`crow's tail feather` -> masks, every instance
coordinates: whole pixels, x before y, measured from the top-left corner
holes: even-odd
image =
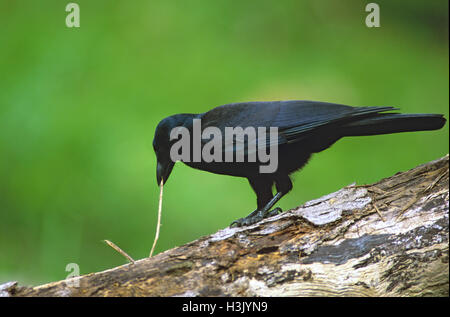
[[[378,114],[345,124],[342,128],[342,132],[344,136],[360,136],[386,134],[412,131],[435,130],[442,128],[446,121],[442,114],[409,114],[387,113],[388,114],[378,113]]]

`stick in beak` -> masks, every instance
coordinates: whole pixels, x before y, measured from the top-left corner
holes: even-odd
[[[161,177],[160,188],[159,204],[158,209],[158,218],[157,223],[156,232],[152,248],[151,249],[149,257],[152,257],[152,255],[158,239],[159,238],[159,234],[161,222],[161,215],[162,205],[163,187],[163,180]]]

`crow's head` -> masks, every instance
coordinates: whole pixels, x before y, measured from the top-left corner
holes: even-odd
[[[170,153],[171,147],[176,140],[170,140],[171,131],[180,127],[183,127],[188,119],[192,119],[194,115],[190,114],[178,114],[166,118],[160,121],[155,131],[155,135],[153,141],[153,146],[157,159],[157,168],[156,175],[158,186],[163,180],[163,184],[166,182],[172,170],[175,163],[171,158]]]

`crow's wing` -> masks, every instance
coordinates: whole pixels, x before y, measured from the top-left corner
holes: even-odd
[[[255,102],[229,104],[217,107],[205,113],[199,115],[203,130],[208,127],[218,128],[222,133],[223,151],[237,151],[244,150],[246,154],[253,151],[253,144],[258,148],[296,142],[306,138],[319,129],[323,129],[330,125],[337,125],[355,121],[377,113],[396,109],[392,107],[353,107],[344,105],[322,102],[292,100],[290,101]],[[225,142],[226,127],[231,128],[240,127],[244,129],[249,127],[254,129],[257,137],[247,136],[243,138],[235,138],[234,144]],[[270,127],[276,127],[278,131],[276,138],[269,138]],[[267,133],[265,136],[258,134],[258,128],[265,128]],[[203,138],[203,145],[211,140]]]
[[[279,132],[283,137],[283,141],[279,144],[296,142],[304,139],[308,137],[313,133],[323,129],[330,128],[331,126],[338,127],[351,122],[358,121],[369,116],[376,115],[381,112],[398,109],[391,107],[354,107],[343,105],[323,102],[303,101],[293,101],[284,103],[280,108],[279,112],[272,124],[279,127]],[[330,133],[338,133],[338,130],[330,131]]]

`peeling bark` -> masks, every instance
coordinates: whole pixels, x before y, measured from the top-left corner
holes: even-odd
[[[350,186],[281,214],[244,228],[227,228],[187,244],[141,260],[105,271],[34,287],[22,287],[12,282],[0,285],[0,295],[17,296],[449,296],[449,231],[449,155],[440,159],[382,180],[374,184],[361,186]]]

